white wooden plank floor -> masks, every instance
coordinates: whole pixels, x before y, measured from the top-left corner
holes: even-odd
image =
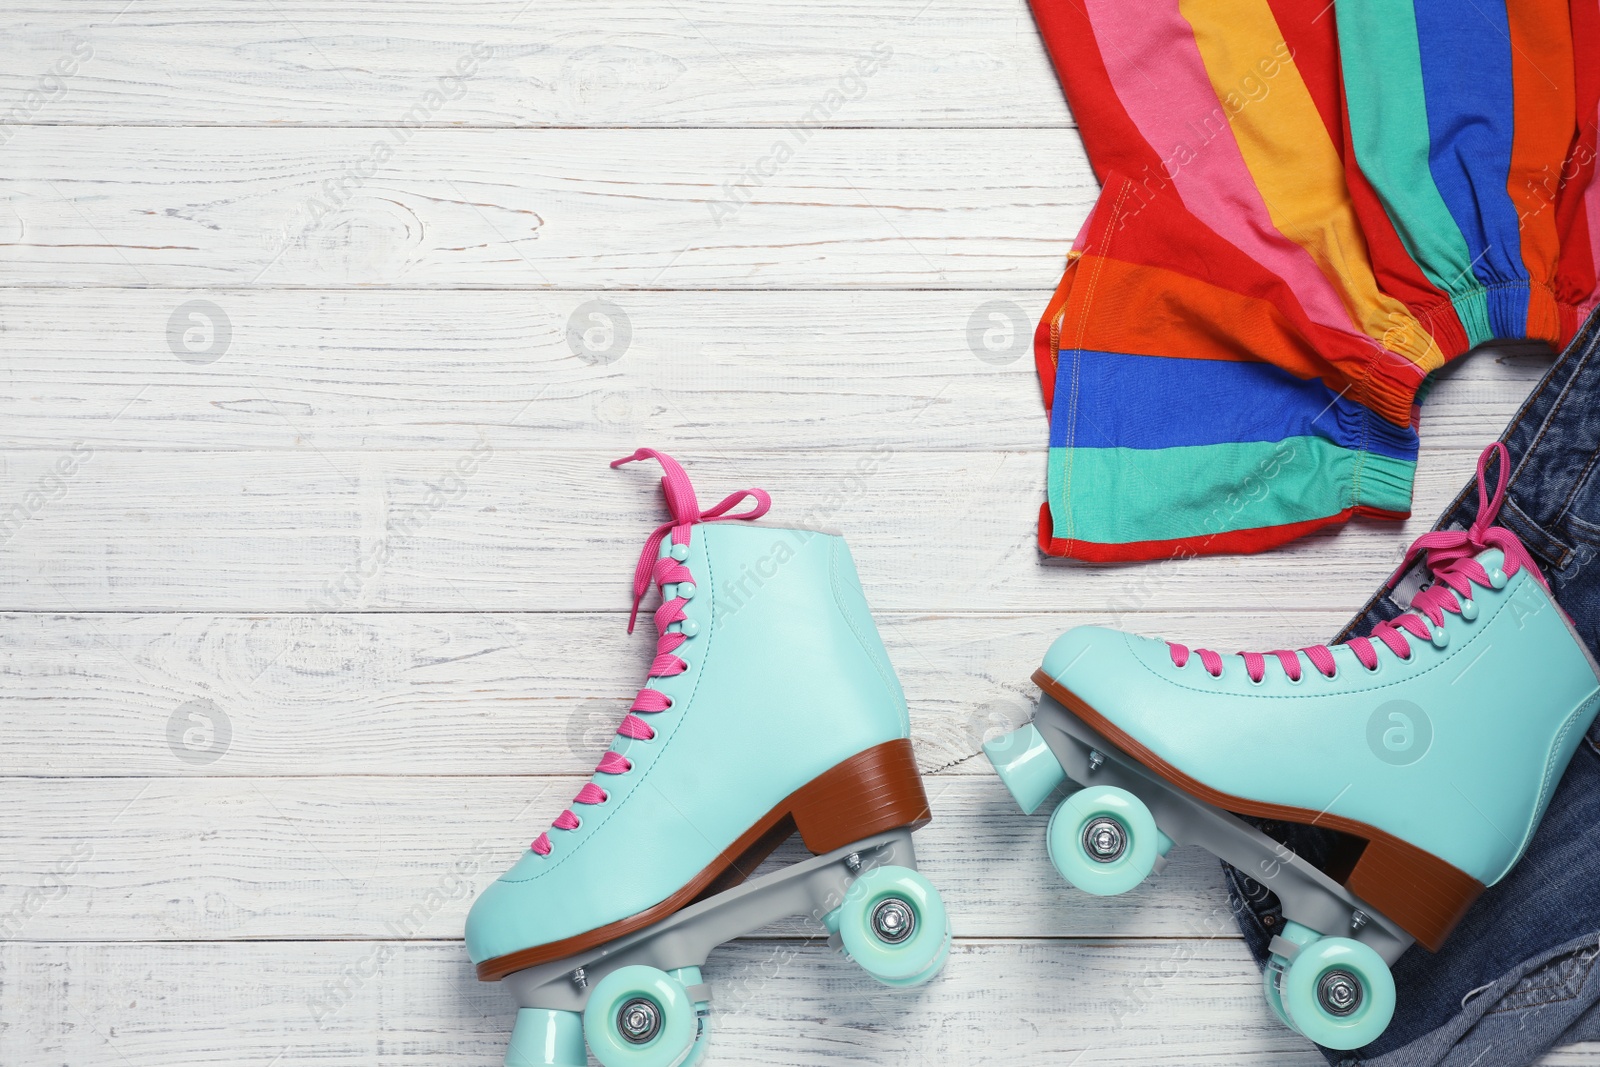
[[[1415,521],[1355,526],[1261,557],[1133,568],[1044,565],[1032,548],[1046,437],[1027,339],[1096,187],[1023,0],[808,0],[779,7],[749,0],[417,1],[18,0],[0,48],[0,323],[5,351],[0,430],[0,1064],[498,1064],[510,1028],[510,1000],[474,980],[458,937],[468,902],[565,803],[641,678],[647,643],[622,633],[633,556],[659,517],[650,478],[608,472],[607,460],[647,443],[681,456],[707,497],[755,483],[774,492],[774,519],[844,530],[907,690],[938,820],[919,839],[950,906],[957,942],[944,976],[911,994],[880,989],[791,923],[719,950],[713,1064],[1315,1064],[1322,1060],[1270,1018],[1208,856],[1180,852],[1164,877],[1120,899],[1069,894],[1044,860],[1041,820],[1020,817],[975,753],[985,733],[1031,713],[1030,670],[1054,633],[1082,621],[1265,648],[1326,638],[1442,507],[1548,363],[1524,353],[1481,354],[1448,375],[1429,401]],[[627,324],[602,351],[572,347],[596,308]],[[1547,1064],[1600,1064],[1592,1045],[1552,1053]],[[989,347],[974,341],[993,315],[1013,329]]]

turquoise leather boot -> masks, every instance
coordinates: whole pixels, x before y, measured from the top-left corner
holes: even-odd
[[[787,916],[809,914],[831,934],[831,942],[888,985],[914,985],[934,976],[948,952],[949,928],[938,892],[916,869],[910,834],[931,818],[913,756],[905,700],[868,610],[848,548],[840,536],[753,524],[771,504],[762,490],[745,490],[702,512],[683,468],[662,453],[643,449],[614,465],[653,457],[666,472],[662,481],[672,518],[649,537],[636,570],[634,617],[650,584],[660,588],[656,654],[648,677],[591,779],[516,864],[477,898],[466,923],[466,941],[481,980],[505,982],[520,1005],[507,1063],[584,1067],[586,1045],[603,1067],[676,1067],[696,1061],[705,1045],[710,990],[699,971],[711,948]],[[776,846],[796,832],[814,857],[754,881],[745,879]]]
[[[1356,1049],[1381,1035],[1393,1012],[1395,992],[1388,968],[1414,940],[1436,951],[1476,897],[1510,871],[1530,840],[1561,774],[1600,706],[1600,675],[1530,556],[1512,532],[1494,525],[1508,473],[1505,449],[1496,443],[1479,460],[1479,515],[1470,530],[1429,533],[1412,545],[1400,572],[1423,554],[1432,581],[1415,595],[1409,612],[1339,646],[1225,655],[1093,626],[1073,629],[1054,642],[1034,678],[1044,692],[1034,723],[984,746],[988,757],[1023,809],[1032,813],[1068,777],[1081,786],[1056,807],[1047,831],[1049,855],[1066,880],[1091,893],[1125,892],[1158,867],[1174,843],[1199,843],[1277,894],[1288,921],[1275,939],[1265,979],[1267,1000],[1283,1021],[1328,1048]],[[1318,870],[1237,816],[1314,824],[1348,835],[1349,855],[1336,869]],[[1487,466],[1499,456],[1499,489],[1488,497]]]

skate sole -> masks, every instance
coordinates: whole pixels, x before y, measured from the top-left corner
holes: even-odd
[[[477,965],[478,980],[491,982],[540,965],[577,956],[658,923],[700,901],[742,884],[777,846],[797,832],[808,850],[815,855],[829,854],[861,840],[893,830],[915,830],[931,821],[931,812],[909,739],[897,739],[865,750],[826,771],[778,804],[681,889],[651,908],[572,937],[485,960]]]
[[[1042,690],[1125,755],[1183,793],[1226,812],[1319,827],[1349,834],[1367,843],[1349,873],[1339,885],[1431,951],[1437,951],[1485,887],[1475,879],[1442,860],[1378,828],[1345,817],[1290,806],[1270,804],[1228,794],[1205,785],[1170,764],[1115,725],[1040,668],[1032,677]]]
[[[792,916],[808,915],[819,924],[844,901],[855,881],[864,873],[883,866],[918,867],[909,827],[855,841],[834,851],[799,862],[700,901],[651,926],[577,954],[515,972],[503,980],[519,1007],[577,1011],[586,1009],[589,990],[607,974],[623,966],[642,964],[664,970],[703,966],[709,953],[718,946]],[[693,1001],[709,1003],[712,995],[708,985],[689,990]],[[840,934],[834,932],[828,940],[832,949],[842,949]]]

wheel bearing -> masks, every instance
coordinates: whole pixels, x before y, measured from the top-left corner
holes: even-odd
[[[625,1002],[618,1010],[616,1018],[617,1031],[629,1044],[640,1045],[649,1043],[660,1033],[663,1023],[661,1010],[653,1001],[643,997],[635,997]]]
[[[1089,858],[1099,863],[1111,863],[1120,858],[1128,848],[1128,836],[1124,827],[1114,819],[1103,815],[1092,818],[1083,830],[1082,841],[1084,852]]]
[[[891,897],[880,902],[874,909],[871,916],[871,924],[875,935],[887,944],[899,944],[909,939],[916,927],[915,913],[909,903],[897,897]]]
[[[1332,969],[1320,977],[1317,987],[1317,999],[1322,1008],[1331,1015],[1341,1018],[1348,1017],[1358,1009],[1364,999],[1360,982],[1355,975],[1341,969]]]

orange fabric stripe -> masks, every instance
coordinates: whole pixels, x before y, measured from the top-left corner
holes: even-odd
[[[1515,104],[1512,161],[1506,189],[1521,221],[1521,255],[1534,286],[1550,287],[1555,277],[1560,251],[1556,204],[1562,178],[1562,164],[1571,144],[1576,121],[1572,30],[1568,4],[1563,0],[1523,0],[1507,4],[1511,40],[1513,88]],[[1561,333],[1561,323],[1553,297],[1536,293],[1529,306],[1528,336],[1556,341]]]

